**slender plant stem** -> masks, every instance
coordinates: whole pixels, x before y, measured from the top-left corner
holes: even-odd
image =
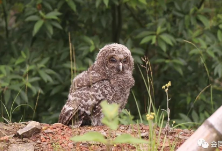
[[[211,103],[212,109],[212,113],[215,111],[214,108],[213,95],[213,90],[212,85],[210,86],[211,90],[210,88],[211,92]]]
[[[133,90],[132,92],[133,96],[136,103],[136,104],[140,118],[140,122],[143,123],[142,117],[140,112],[138,104],[135,96]]]
[[[168,124],[170,120],[170,113],[169,104],[169,100],[167,91],[166,90],[167,100],[167,108],[168,120]]]
[[[40,91],[40,88],[39,90],[36,102],[33,115],[33,120],[35,115],[35,114],[38,103]]]
[[[71,84],[72,82],[73,77],[72,66],[72,46],[70,33],[69,31],[69,39],[70,53],[70,60],[71,64],[70,62],[71,66],[70,70],[71,74]]]

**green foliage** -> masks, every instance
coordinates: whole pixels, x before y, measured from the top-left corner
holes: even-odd
[[[149,111],[151,96],[154,108],[166,108],[165,96],[161,88],[164,83],[171,81],[174,83],[169,93],[169,98],[173,97],[174,101],[170,103],[171,119],[180,119],[180,113],[186,114],[190,119],[194,110],[199,116],[203,110],[208,114],[202,115],[204,119],[215,111],[220,105],[221,92],[222,62],[222,16],[221,1],[211,0],[202,1],[198,0],[188,1],[179,0],[175,1],[125,0],[99,0],[93,1],[81,0],[66,0],[10,1],[2,0],[0,4],[0,95],[0,121],[3,121],[2,116],[8,118],[7,112],[11,107],[14,101],[14,106],[20,106],[12,113],[11,121],[19,121],[23,115],[22,120],[26,121],[31,119],[49,123],[56,122],[62,107],[66,101],[71,79],[75,76],[88,68],[94,61],[97,53],[106,43],[117,42],[126,45],[131,51],[136,64],[142,64],[141,57],[146,56],[150,59],[152,70],[147,71],[135,65],[134,75],[136,83],[133,88],[134,96],[130,95],[127,108],[134,117],[135,120],[146,122],[142,117]],[[148,91],[148,82],[143,82],[147,75],[152,75],[152,84]],[[124,117],[128,122],[120,122],[127,124],[133,119],[125,114]],[[71,53],[70,52],[70,43],[72,44]],[[139,112],[135,105],[140,109],[140,115]],[[69,44],[69,33],[71,38]],[[33,109],[35,113],[33,118]]]
[[[130,112],[125,109],[123,109],[119,116],[121,116],[119,118],[119,122],[124,125],[135,124],[135,121],[133,120],[134,118],[134,116],[130,114]]]
[[[88,132],[83,135],[79,136],[75,136],[70,139],[77,142],[86,141],[91,141],[98,142],[102,143],[107,144],[108,141],[105,139],[104,135],[100,134],[102,133],[96,132]]]
[[[133,137],[129,134],[123,134],[118,136],[114,139],[113,143],[116,144],[120,144],[125,143],[134,144],[147,143],[147,141],[145,140]]]
[[[120,135],[113,139],[111,139],[111,136],[108,136],[107,139],[101,133],[97,132],[88,132],[83,135],[79,136],[75,136],[70,139],[77,142],[86,141],[90,141],[99,142],[105,144],[109,146],[109,145],[125,143],[136,144],[143,143],[147,143],[147,141],[139,138],[132,137],[132,136],[128,134],[124,134]],[[118,127],[119,126],[118,121],[118,111],[119,107],[118,105],[114,103],[112,104],[108,104],[107,101],[102,101],[101,103],[102,111],[104,115],[103,120],[102,118],[102,123],[109,127],[111,129],[116,130]]]
[[[116,130],[118,127],[118,121],[119,123],[118,116],[119,106],[116,104],[112,104],[110,105],[106,102],[108,101],[104,101],[102,102],[101,103],[102,111],[104,115],[104,118],[102,119],[102,123],[106,125],[110,128],[114,130]]]

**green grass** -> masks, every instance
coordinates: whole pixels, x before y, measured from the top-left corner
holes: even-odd
[[[4,104],[2,100],[1,99],[1,103],[5,110],[7,115],[7,117],[4,117],[2,114],[2,118],[8,123],[11,123],[12,122],[12,118],[13,114],[15,111],[17,109],[22,106],[26,106],[31,108],[33,111],[34,112],[36,111],[30,106],[32,105],[27,104],[23,104],[17,105],[15,108],[14,105],[16,100],[18,96],[19,96],[22,89],[20,89],[20,90],[17,94],[12,103],[10,109],[7,109],[6,105]],[[22,121],[23,115],[21,115],[21,117],[19,121],[20,122]]]

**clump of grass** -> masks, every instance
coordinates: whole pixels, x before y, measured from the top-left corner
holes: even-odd
[[[29,78],[28,74],[29,76],[28,70],[29,72],[29,66],[28,64],[26,70],[24,74],[26,75],[26,81],[25,83],[21,88],[17,94],[12,102],[10,109],[6,107],[7,105],[3,102],[3,98],[1,98],[1,113],[0,113],[2,118],[5,122],[10,123],[12,122],[12,118],[13,114],[15,111],[16,110],[22,106],[30,107],[32,109],[33,113],[33,117],[32,119],[34,118],[36,110],[38,103],[40,92],[40,88],[39,90],[36,103],[34,109],[33,108],[33,107],[26,102],[27,103],[21,104],[20,104],[15,107],[14,106],[16,102],[16,99],[20,96],[18,95],[22,95],[22,93],[21,93],[24,87],[25,87],[25,92],[27,96],[28,94],[28,82]],[[22,116],[21,114],[21,117],[19,121],[20,123],[25,115],[25,111],[26,111],[25,109]],[[3,113],[4,113],[3,110],[4,109],[7,115],[7,117],[5,117]],[[5,93],[3,92],[7,91],[7,86],[4,91],[1,93]]]
[[[148,102],[149,106],[148,109],[148,113],[151,113],[151,106],[152,108],[155,113],[155,109],[153,101],[154,96],[154,92],[153,81],[152,70],[150,62],[147,56],[144,57],[140,59],[146,64],[143,65],[142,63],[141,67],[145,69],[146,73],[146,80],[140,68],[139,66],[139,70],[143,79],[144,83],[145,84],[148,95]]]
[[[138,67],[145,85],[148,95],[148,102],[146,118],[148,122],[149,128],[149,143],[148,150],[158,150],[158,148],[162,148],[160,149],[163,150],[165,145],[169,140],[167,136],[168,132],[173,129],[170,126],[170,116],[169,101],[168,92],[170,85],[171,87],[171,82],[168,83],[164,86],[163,87],[166,93],[167,97],[167,110],[165,110],[167,113],[167,122],[165,128],[163,129],[163,125],[164,119],[165,118],[163,110],[159,109],[156,109],[154,105],[155,104],[154,93],[153,78],[151,65],[149,60],[148,57],[145,57],[141,58],[144,63],[141,66],[146,71],[146,75],[143,74],[139,65]],[[170,150],[175,150],[175,147],[177,143],[177,140],[174,140],[170,148]],[[162,130],[164,130],[164,133],[165,135],[163,139],[161,138]],[[156,130],[158,130],[158,134],[156,134]],[[138,108],[138,110],[140,116],[140,112]],[[172,126],[173,128],[173,124],[176,122],[173,122]],[[134,98],[136,102],[137,100],[135,99],[135,95]],[[158,125],[158,129],[157,127]]]
[[[7,123],[11,123],[12,121],[12,116],[15,110],[22,106],[26,106],[30,107],[33,111],[34,113],[33,107],[28,104],[21,104],[15,107],[14,106],[16,100],[18,96],[19,96],[22,89],[20,89],[20,90],[14,99],[10,108],[11,109],[7,109],[6,105],[4,104],[2,100],[1,101],[2,105],[4,108],[6,112],[7,116],[7,118],[2,115],[3,121],[4,119]],[[23,115],[22,115],[20,120],[19,121],[20,123],[23,117]]]

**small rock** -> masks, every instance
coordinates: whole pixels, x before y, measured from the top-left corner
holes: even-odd
[[[29,143],[24,143],[26,144],[11,144],[8,149],[8,151],[34,151],[34,147],[33,144]]]
[[[125,127],[121,125],[119,128],[120,130],[124,130],[125,128]]]
[[[19,129],[17,132],[19,136],[24,137],[30,137],[34,134],[39,133],[41,131],[41,127],[39,122],[31,121],[27,126],[22,129]]]
[[[190,132],[190,130],[186,129],[184,129],[183,132],[189,134]]]
[[[9,139],[13,137],[15,135],[8,135],[10,136],[6,136],[0,137],[0,142],[4,142],[9,141]]]
[[[61,123],[54,123],[52,126],[60,127],[65,126]]]
[[[28,142],[30,140],[27,138],[23,138],[23,140],[22,138],[23,142]]]
[[[145,137],[149,136],[149,133],[147,132],[143,132],[145,133],[141,133],[141,137]]]
[[[68,147],[72,149],[73,147],[73,143],[68,143]]]
[[[106,137],[107,135],[105,131],[103,130],[101,130],[100,133]]]
[[[47,130],[42,131],[45,133],[53,133],[54,131],[49,129]]]
[[[179,135],[178,137],[181,139],[186,140],[190,137],[186,136]]]

